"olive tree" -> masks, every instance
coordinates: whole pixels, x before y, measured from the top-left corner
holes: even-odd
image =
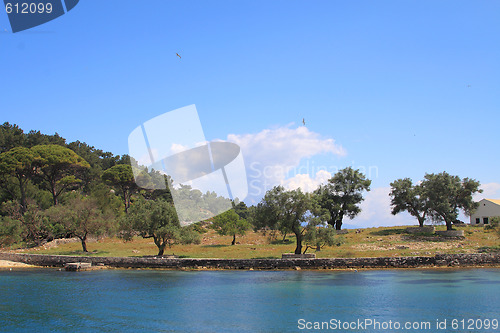
[[[458,176],[453,176],[445,172],[437,174],[426,174],[422,183],[423,193],[427,197],[428,203],[429,213],[434,220],[438,222],[445,222],[448,230],[452,230],[452,224],[458,219],[459,209],[469,216],[478,207],[478,203],[473,201],[473,194],[483,192],[479,189],[480,183],[474,179],[466,178],[462,179]]]
[[[328,210],[330,214],[329,224],[335,227],[336,230],[340,230],[343,222],[343,218],[347,216],[351,219],[358,215],[361,211],[359,204],[364,200],[363,195],[363,191],[370,191],[371,180],[367,179],[365,175],[358,170],[348,167],[337,172],[325,185],[321,185],[314,193],[317,198],[318,204],[324,209]]]
[[[185,227],[181,227],[176,211],[173,204],[163,199],[153,200],[147,200],[139,198],[130,208],[127,215],[122,219],[121,232],[120,236],[126,240],[131,240],[135,234],[145,238],[153,238],[154,243],[158,248],[158,256],[163,256],[166,246],[170,247],[176,243],[184,243],[197,242],[197,237],[193,236],[194,231],[190,228]]]
[[[391,190],[390,194],[391,200],[392,214],[395,215],[401,212],[405,211],[417,219],[420,227],[423,227],[428,213],[428,199],[424,192],[423,186],[418,184],[413,184],[411,178],[406,178],[402,179],[399,179],[391,183]]]

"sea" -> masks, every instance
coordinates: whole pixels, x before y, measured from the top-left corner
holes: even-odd
[[[55,269],[18,269],[0,271],[0,331],[7,332],[412,332],[500,332],[500,269],[438,269],[330,271],[191,271],[114,269],[80,272],[68,272]]]

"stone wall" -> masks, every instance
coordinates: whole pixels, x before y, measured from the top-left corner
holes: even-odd
[[[260,269],[264,270],[281,269],[295,269],[299,267],[303,269],[386,268],[446,267],[451,266],[459,267],[490,266],[500,267],[500,254],[444,254],[431,257],[422,256],[412,257],[349,258],[305,259],[195,259],[187,258],[169,259],[153,257],[142,258],[134,257],[90,257],[45,255],[10,253],[0,253],[0,259],[26,263],[39,266],[62,267],[67,263],[76,262],[88,262],[95,266],[105,266],[121,268],[149,268],[188,269]]]
[[[422,233],[434,233],[435,231],[435,227],[433,226],[426,226],[422,227],[410,227],[406,228],[405,232],[411,234]]]
[[[438,235],[446,237],[464,237],[464,230],[447,230],[445,231],[435,231],[436,235]]]

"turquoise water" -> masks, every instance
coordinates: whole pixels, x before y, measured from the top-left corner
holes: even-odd
[[[84,272],[69,272],[47,269],[43,270],[0,271],[0,330],[7,332],[75,331],[132,332],[142,331],[161,332],[281,332],[308,331],[305,327],[314,327],[315,322],[323,323],[323,329],[311,331],[390,332],[389,327],[351,326],[351,330],[340,330],[338,321],[350,323],[369,320],[382,326],[390,321],[399,323],[430,322],[431,329],[414,331],[436,332],[437,319],[441,324],[441,332],[498,332],[500,329],[485,329],[486,320],[500,320],[500,269],[440,270],[392,270],[352,272],[284,271],[195,271],[107,270]],[[483,329],[467,330],[468,319],[474,320],[474,325],[483,324]],[[451,328],[453,319],[460,326],[456,329]],[[442,325],[446,318],[446,330]]]

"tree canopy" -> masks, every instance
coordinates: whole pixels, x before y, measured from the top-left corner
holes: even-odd
[[[65,190],[81,183],[81,178],[83,174],[90,166],[85,160],[70,149],[59,145],[38,145],[31,148],[35,156],[36,175],[42,179],[43,183],[53,196],[54,205],[57,205],[59,195]]]
[[[250,227],[250,224],[246,220],[242,218],[232,209],[225,212],[214,217],[212,227],[221,235],[228,235],[233,236],[231,245],[235,245],[236,241],[236,235],[243,236]]]
[[[310,195],[303,192],[299,189],[287,191],[281,186],[276,186],[267,192],[256,208],[256,218],[259,222],[261,227],[265,226],[272,229],[281,230],[285,229],[293,232],[296,238],[296,245],[295,254],[301,254],[302,250],[302,243],[305,230],[303,224],[307,224],[311,216],[310,210],[312,206]]]
[[[424,194],[428,200],[429,213],[435,221],[441,221],[445,222],[448,230],[452,230],[452,224],[457,221],[459,210],[461,210],[468,216],[478,207],[478,203],[473,201],[473,194],[483,192],[479,189],[480,183],[474,179],[466,178],[462,179],[458,176],[453,176],[444,171],[438,174],[426,174],[422,183]]]
[[[413,184],[411,178],[406,178],[402,179],[399,179],[391,183],[391,193],[390,191],[391,200],[392,214],[395,215],[401,212],[405,211],[417,219],[420,227],[423,227],[428,211],[428,199],[424,192],[423,186],[417,184]]]
[[[154,201],[141,199],[136,202],[130,209],[127,215],[123,218],[121,227],[122,233],[122,237],[129,240],[136,234],[144,238],[153,238],[155,244],[158,248],[158,256],[163,256],[166,246],[170,247],[177,242],[196,241],[192,236],[186,237],[183,233],[194,233],[190,228],[182,228],[178,219],[176,211],[172,203],[162,199]]]
[[[335,227],[337,230],[341,230],[344,217],[353,218],[361,212],[359,205],[364,199],[363,194],[364,191],[370,191],[371,180],[367,179],[365,175],[358,170],[348,167],[337,172],[325,185],[321,185],[314,193],[318,204],[323,208],[329,211],[330,217],[328,223]]]
[[[131,201],[131,197],[134,192],[138,190],[138,187],[135,181],[133,171],[131,166],[127,164],[120,164],[112,167],[108,169],[103,173],[102,178],[106,183],[117,188],[121,193],[124,205],[125,212],[128,212],[130,205]]]

